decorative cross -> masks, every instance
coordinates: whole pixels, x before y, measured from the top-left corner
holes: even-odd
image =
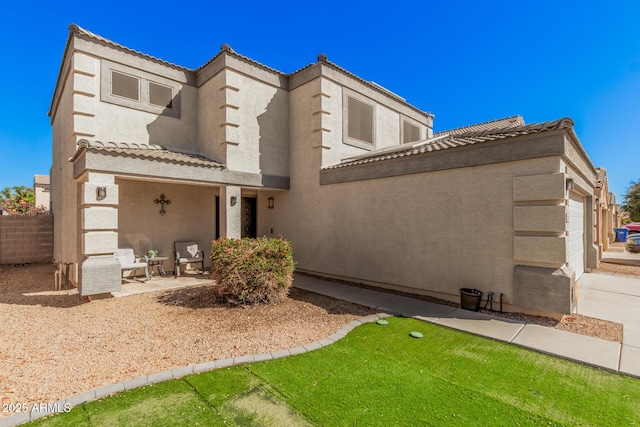
[[[161,204],[161,209],[159,213],[163,216],[166,212],[165,209],[165,205],[169,205],[172,202],[168,199],[166,199],[164,194],[161,194],[159,197],[154,200],[155,205],[156,204]]]

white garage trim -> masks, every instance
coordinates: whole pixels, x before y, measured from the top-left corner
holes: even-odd
[[[569,197],[568,204],[568,211],[569,217],[567,243],[567,257],[569,266],[575,271],[577,281],[584,272],[584,259],[585,255],[584,232],[584,227],[585,221],[584,214],[585,198],[579,194],[571,192]]]

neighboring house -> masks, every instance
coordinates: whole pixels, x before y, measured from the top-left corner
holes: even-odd
[[[36,207],[40,206],[44,206],[48,212],[50,209],[50,175],[34,175],[34,194],[35,200],[34,204]]]
[[[614,228],[619,227],[619,214],[617,206],[615,202],[615,194],[608,192],[608,180],[606,170],[602,168],[597,168],[597,176],[596,185],[594,193],[596,208],[596,231],[595,242],[599,248],[599,257],[602,258],[603,252],[609,250],[609,244],[615,241],[615,232]]]
[[[505,309],[541,313],[570,313],[575,307],[575,282],[585,270],[597,267],[598,257],[594,233],[594,190],[597,174],[574,132],[570,118],[528,125],[518,116],[433,135],[433,116],[408,104],[404,99],[347,71],[320,55],[318,61],[287,75],[236,53],[227,44],[208,62],[196,70],[183,68],[120,45],[72,25],[50,110],[53,133],[52,199],[55,216],[55,259],[77,264],[76,281],[80,294],[88,296],[116,291],[121,288],[120,267],[113,255],[118,246],[132,245],[138,254],[153,248],[169,256],[175,240],[196,240],[206,251],[215,237],[283,236],[293,243],[298,270],[458,301],[460,287],[472,287],[502,295]],[[160,215],[162,199],[171,201]]]
[[[609,206],[611,206],[612,212],[611,211],[612,219],[612,224],[614,229],[622,227],[622,214],[620,205],[616,203],[616,197],[614,193],[609,193]],[[615,229],[614,232],[615,234]]]

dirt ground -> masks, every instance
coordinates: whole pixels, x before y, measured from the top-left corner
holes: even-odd
[[[54,291],[54,268],[50,264],[18,267],[0,265],[0,404],[47,403],[107,385],[170,369],[219,359],[291,348],[326,338],[354,319],[374,313],[375,310],[294,288],[286,302],[272,306],[234,307],[216,302],[211,290],[212,282],[186,288],[107,299],[89,303],[82,300],[75,289]],[[566,316],[561,320],[510,313],[508,317],[614,341],[622,341],[622,325],[581,316]],[[640,267],[620,266],[602,263],[599,272],[640,276]],[[435,301],[456,306],[452,302]],[[0,412],[0,417],[12,415]]]
[[[54,291],[54,268],[48,264],[22,267],[0,266],[0,402],[4,404],[47,403],[122,381],[175,368],[214,360],[296,347],[326,338],[353,320],[376,312],[371,309],[294,288],[286,302],[277,305],[248,307],[231,307],[216,303],[210,290],[212,282],[188,288],[107,299],[88,303],[82,301],[76,290]],[[12,415],[5,412],[0,417]]]

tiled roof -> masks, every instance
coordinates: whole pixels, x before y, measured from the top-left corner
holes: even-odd
[[[222,163],[199,154],[186,152],[176,151],[176,149],[170,150],[162,146],[151,144],[119,143],[109,142],[105,143],[98,141],[90,141],[83,139],[78,142],[78,149],[71,160],[75,160],[83,151],[101,152],[116,156],[120,156],[158,161],[160,162],[205,167],[223,169],[226,167]]]
[[[240,54],[235,51],[227,44],[223,44],[220,49],[218,53],[204,64],[196,69],[195,71],[198,72],[205,68],[209,64],[225,52],[232,55],[237,58],[270,72],[277,74],[286,75],[284,73],[250,58]]]
[[[70,34],[69,39],[76,33],[85,35],[113,46],[126,51],[162,64],[166,65],[183,70],[192,71],[191,69],[184,67],[178,65],[161,59],[132,49],[112,41],[82,28],[75,24],[71,24],[69,27]]]
[[[110,45],[117,48],[168,66],[191,72],[199,72],[221,55],[226,53],[262,69],[282,76],[289,77],[315,64],[310,64],[289,74],[284,73],[236,52],[227,44],[223,44],[219,52],[204,64],[196,69],[192,69],[178,65],[127,47],[91,32],[75,24],[72,24],[68,27],[70,32],[64,52],[66,53],[69,45],[74,34],[81,34]],[[318,61],[330,66],[340,72],[360,82],[365,84],[373,89],[394,99],[422,114],[433,116],[431,113],[425,112],[406,102],[406,100],[381,86],[377,84],[363,79],[332,62],[331,63],[323,53],[318,56]],[[64,65],[64,57],[62,63]]]
[[[603,188],[606,181],[606,170],[601,168],[597,168],[596,171],[597,175],[596,180],[596,187],[599,188]]]
[[[477,131],[470,131],[455,135],[444,135],[416,143],[404,144],[391,148],[382,149],[347,159],[338,164],[322,168],[325,169],[334,169],[351,166],[382,161],[415,155],[444,150],[514,137],[562,129],[568,130],[570,137],[577,142],[577,138],[572,129],[574,122],[569,118],[563,118],[558,120],[534,124]]]
[[[438,136],[446,134],[455,135],[463,134],[470,131],[482,131],[494,129],[498,129],[521,126],[525,125],[523,117],[519,115],[509,117],[486,122],[471,125],[440,132],[434,133],[434,136]]]

